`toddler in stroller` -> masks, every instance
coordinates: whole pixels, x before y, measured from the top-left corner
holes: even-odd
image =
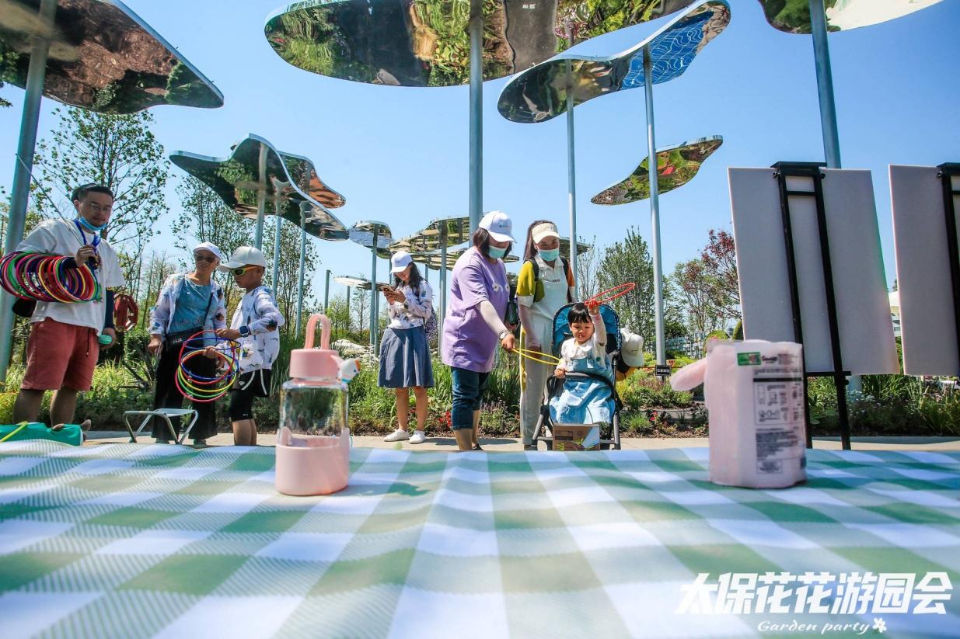
[[[537,431],[539,439],[543,439],[548,449],[553,449],[552,427],[556,425],[600,425],[601,434],[600,447],[620,448],[619,417],[620,402],[616,392],[614,378],[620,345],[619,319],[611,307],[605,305],[593,306],[577,303],[562,307],[554,317],[553,351],[561,360],[548,383],[548,403],[542,407]]]

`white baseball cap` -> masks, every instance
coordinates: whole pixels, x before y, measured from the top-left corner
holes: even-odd
[[[555,237],[559,239],[560,237],[555,224],[551,222],[546,222],[535,225],[530,233],[534,243],[538,243],[542,240],[548,237]]]
[[[642,367],[644,363],[643,347],[644,341],[642,337],[623,328],[621,331],[622,342],[621,347],[621,356],[625,364],[631,367]]]
[[[481,220],[479,224],[479,228],[485,229],[496,242],[513,242],[515,241],[511,234],[512,230],[512,222],[505,212],[495,210],[487,213]]]
[[[400,250],[393,254],[391,258],[391,266],[392,264],[391,273],[398,274],[404,271],[413,261],[411,256],[408,252]]]
[[[217,246],[210,242],[203,242],[193,247],[193,253],[196,253],[200,251],[207,251],[211,253],[216,257],[218,261],[223,261],[223,257],[221,251]]]
[[[221,263],[219,270],[226,271],[245,266],[259,266],[266,267],[266,261],[262,252],[254,247],[248,246],[241,246],[234,251],[229,261]]]

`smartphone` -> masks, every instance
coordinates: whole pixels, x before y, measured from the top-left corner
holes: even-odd
[[[394,291],[393,287],[387,284],[379,283],[381,284],[377,284],[377,289],[380,291]]]

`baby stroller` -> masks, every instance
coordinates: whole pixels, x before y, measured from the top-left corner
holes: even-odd
[[[550,377],[547,383],[547,400],[541,405],[536,430],[535,444],[542,439],[547,449],[552,450],[554,446],[553,430],[556,425],[551,418],[550,400],[560,395],[564,388],[574,384],[584,389],[584,382],[588,383],[592,393],[604,393],[610,404],[611,423],[600,425],[600,449],[620,449],[620,413],[623,404],[618,396],[614,380],[598,374],[568,371],[564,378]],[[599,309],[607,334],[606,352],[612,360],[611,364],[614,371],[623,367],[620,361],[621,335],[619,318],[613,308],[607,305],[601,305]],[[567,315],[572,304],[567,304],[559,309],[554,317],[551,349],[554,356],[560,356],[561,344],[572,335],[567,320]]]

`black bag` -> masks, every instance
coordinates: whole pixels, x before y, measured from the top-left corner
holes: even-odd
[[[27,318],[32,317],[36,307],[37,301],[31,299],[17,298],[12,307],[14,314],[18,316]]]
[[[166,335],[164,339],[164,347],[172,349],[174,348],[179,349],[187,339],[188,339],[193,335],[203,330],[202,327],[192,329],[188,330]]]

